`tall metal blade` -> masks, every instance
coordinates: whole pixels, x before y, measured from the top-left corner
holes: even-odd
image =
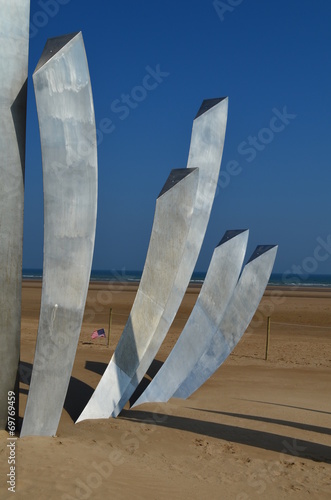
[[[204,282],[197,300],[189,318],[176,344],[163,365],[146,389],[132,407],[148,402],[167,402],[190,373],[201,356],[208,347],[211,339],[217,329],[235,288],[245,255],[248,237],[248,231],[227,231],[220,243],[215,249]]]
[[[89,418],[108,418],[134,376],[142,358],[149,347],[150,341],[158,324],[163,318],[164,310],[172,290],[177,271],[186,242],[192,219],[192,214],[198,185],[199,169],[182,169],[172,172],[156,203],[156,208],[151,237],[144,270],[136,297],[129,318],[114,354],[101,380],[88,404],[77,421]]]
[[[80,332],[88,287],[94,247],[97,206],[97,147],[93,100],[89,73],[82,33],[49,39],[33,76],[40,129],[43,165],[44,193],[44,261],[41,309],[37,342],[30,388],[21,435],[54,435],[57,430],[69,382]]]
[[[277,246],[261,245],[255,251],[243,271],[230,302],[222,319],[218,329],[213,336],[209,346],[196,364],[190,374],[173,395],[175,397],[186,399],[194,392],[214,373],[230,354],[241,338],[248,326],[260,302],[271,273],[277,252]]]
[[[194,120],[187,168],[199,167],[199,182],[190,231],[187,240],[181,263],[178,269],[172,293],[165,309],[163,317],[156,329],[146,354],[142,359],[133,379],[112,414],[115,418],[119,414],[145,374],[157,353],[175,317],[188,285],[196,264],[205,235],[215,195],[223,150],[227,120],[228,104],[228,98],[217,98],[204,100]]]
[[[0,323],[1,327],[0,338],[0,430],[6,427],[8,416],[8,391],[14,391],[16,396],[15,409],[18,414],[18,370],[20,351],[21,307],[22,257],[24,189],[26,115],[29,35],[30,0],[0,0]]]

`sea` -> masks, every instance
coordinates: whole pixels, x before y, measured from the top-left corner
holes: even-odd
[[[324,288],[331,288],[331,274],[302,274],[272,273],[268,285],[277,286],[313,287]],[[123,270],[92,270],[91,275],[91,281],[110,282],[118,282],[139,283],[143,271],[130,271],[122,269]],[[42,269],[23,269],[23,280],[41,280],[43,273]],[[191,283],[202,284],[206,274],[205,272],[194,272],[191,279]]]

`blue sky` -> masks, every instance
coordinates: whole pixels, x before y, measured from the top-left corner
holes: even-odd
[[[305,273],[331,273],[330,118],[331,99],[330,95],[331,3],[325,0],[299,1],[226,0],[217,2],[201,0],[158,2],[154,0],[139,1],[31,0],[31,29],[29,71],[24,244],[23,267],[42,267],[43,243],[43,200],[40,143],[32,76],[47,38],[82,30],[90,69],[99,139],[99,194],[97,231],[93,268],[98,269],[142,269],[147,251],[157,197],[171,169],[186,167],[193,119],[203,99],[222,96],[229,96],[229,116],[219,185],[205,239],[196,270],[206,270],[214,248],[227,229],[250,228],[249,254],[259,244],[278,243],[279,249],[274,271],[283,272],[300,268]],[[137,90],[147,74],[154,71],[160,73],[158,85],[144,95]],[[123,95],[130,95],[129,104],[123,104]]]

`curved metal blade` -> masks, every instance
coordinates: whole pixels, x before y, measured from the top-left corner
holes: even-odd
[[[186,399],[194,392],[214,373],[230,354],[241,338],[248,326],[260,302],[271,273],[277,252],[278,246],[262,245],[257,247],[243,271],[230,302],[221,321],[218,329],[213,336],[209,346],[196,364],[190,374],[173,395],[175,397]]]
[[[94,247],[97,206],[97,151],[96,132],[91,84],[82,34],[78,33],[48,40],[33,77],[36,97],[42,149],[44,188],[44,259],[41,309],[37,342],[30,388],[21,435],[54,435],[57,429],[69,382],[81,327],[89,281]]]
[[[244,231],[227,231],[219,245],[215,248],[208,271],[199,295],[191,314],[176,344],[163,365],[146,389],[132,407],[149,402],[167,402],[190,373],[201,356],[209,346],[210,341],[220,322],[233,293],[238,279],[244,258],[248,239],[248,230]]]
[[[0,0],[0,159],[0,316],[1,333],[0,338],[0,429],[5,429],[8,419],[8,391],[16,392],[15,411],[18,416],[18,371],[20,352],[21,310],[22,257],[25,154],[26,109],[28,64],[30,0]]]
[[[145,356],[141,360],[133,379],[112,414],[115,418],[119,414],[135,390],[147,371],[159,349],[175,317],[188,285],[196,264],[206,231],[216,190],[224,144],[228,107],[228,98],[217,98],[204,100],[193,123],[192,135],[187,167],[199,167],[199,182],[190,231],[171,295],[164,312],[163,319],[157,327]]]
[[[108,418],[134,376],[142,358],[149,346],[150,341],[158,324],[162,319],[166,305],[173,288],[173,284],[186,242],[192,219],[192,213],[198,185],[199,169],[182,169],[172,171],[157,201],[153,227],[144,270],[135,300],[128,320],[115,352],[92,397],[77,421],[89,418]]]

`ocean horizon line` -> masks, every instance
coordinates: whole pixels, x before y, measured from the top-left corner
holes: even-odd
[[[320,287],[331,288],[331,274],[318,274],[304,275],[284,273],[272,273],[268,283],[269,286],[282,286],[315,287]],[[91,273],[90,282],[116,282],[139,283],[142,275],[142,271],[134,270],[104,270],[92,269]],[[41,280],[43,276],[43,270],[40,268],[23,268],[22,276],[24,280]],[[192,276],[190,283],[202,284],[206,276],[206,272],[200,271],[195,271]]]

